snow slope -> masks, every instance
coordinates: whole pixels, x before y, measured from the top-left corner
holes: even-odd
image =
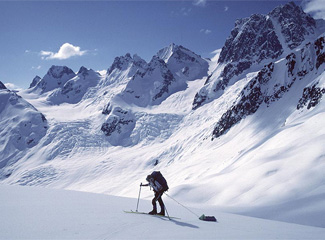
[[[170,220],[153,216],[130,214],[124,213],[123,210],[135,209],[137,199],[87,193],[27,187],[6,186],[0,185],[0,207],[1,211],[0,218],[0,239],[281,239],[322,239],[325,233],[325,229],[278,222],[218,212],[215,208],[204,209],[207,215],[215,215],[218,222],[206,222],[202,221],[185,209],[165,198],[166,205],[170,214],[182,218]],[[150,211],[150,201],[140,200],[139,211]],[[204,211],[201,209],[191,209],[197,212]]]
[[[0,87],[3,86],[0,90],[0,134],[1,138],[0,143],[0,179],[10,175],[10,171],[6,171],[3,166],[7,166],[7,170],[22,156],[24,151],[34,147],[45,136],[48,129],[48,123],[44,115],[33,106],[14,92],[7,89],[0,83]]]

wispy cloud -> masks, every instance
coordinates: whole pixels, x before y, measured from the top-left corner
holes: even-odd
[[[206,35],[211,33],[212,31],[208,29],[201,29],[200,32],[206,34]]]
[[[37,70],[41,69],[41,66],[39,65],[35,67],[36,66],[32,66],[31,70],[32,69],[33,70]]]
[[[304,11],[311,14],[314,18],[319,19],[325,19],[325,1],[323,0],[306,0],[302,2],[302,4]]]
[[[229,9],[229,7],[227,6],[224,7],[224,12],[227,12]]]
[[[194,0],[193,5],[197,6],[204,7],[206,6],[207,0]]]
[[[181,9],[180,11],[181,15],[186,16],[187,16],[191,13],[192,9],[190,8],[184,8],[186,7],[182,8]]]
[[[53,59],[57,59],[61,60],[70,58],[76,56],[81,56],[87,53],[87,50],[83,50],[82,52],[79,46],[75,46],[69,43],[64,43],[56,53],[55,52],[47,51],[41,51],[40,54],[42,57],[42,59],[48,60]]]

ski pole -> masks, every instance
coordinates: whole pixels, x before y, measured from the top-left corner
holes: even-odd
[[[142,184],[141,182],[140,186],[138,198],[137,205],[136,212],[138,212],[138,208],[140,196]]]
[[[164,203],[164,207],[167,214],[169,220],[171,220],[171,219],[168,212],[166,207]]]

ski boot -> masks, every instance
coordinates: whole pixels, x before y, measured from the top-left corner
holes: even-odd
[[[153,210],[148,213],[148,214],[152,215],[156,215],[157,214],[157,210],[155,209],[153,209]]]

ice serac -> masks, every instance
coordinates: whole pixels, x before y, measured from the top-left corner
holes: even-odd
[[[241,92],[238,99],[229,110],[222,115],[215,127],[213,134],[214,138],[219,137],[225,133],[233,126],[249,115],[255,113],[263,103],[267,106],[280,99],[288,92],[297,81],[306,83],[307,87],[304,88],[302,96],[297,104],[298,110],[306,106],[309,109],[316,106],[320,102],[325,90],[323,78],[319,80],[314,80],[324,72],[324,36],[320,36],[315,42],[306,44],[301,50],[292,52],[286,58],[280,61],[272,62],[264,67],[262,70],[258,72],[257,76],[248,83]],[[310,82],[311,78],[314,81]],[[282,76],[280,79],[278,76]]]
[[[69,68],[65,66],[55,66],[53,65],[48,71],[46,75],[37,83],[33,90],[35,91],[40,90],[40,93],[44,93],[61,87],[70,79],[76,76],[76,74]]]
[[[119,95],[129,104],[133,103],[139,106],[144,107],[151,105],[157,105],[159,104],[171,95],[179,91],[187,89],[187,81],[200,79],[207,75],[208,69],[208,62],[196,54],[182,46],[171,44],[171,45],[159,51],[151,60],[144,71],[137,71],[127,85],[124,91]]]
[[[7,167],[7,172],[11,168],[7,166],[16,163],[11,159],[16,159],[13,157],[26,149],[31,148],[38,144],[40,140],[46,134],[48,127],[46,117],[16,93],[2,87],[3,84],[0,81],[0,154],[0,177],[4,177],[11,174],[9,172],[5,173],[2,172],[3,167]]]
[[[219,68],[211,75],[203,88],[197,93],[193,102],[193,109],[196,109],[204,104],[209,102],[221,96],[226,88],[237,81],[240,75],[247,73],[251,69],[261,67],[268,62],[278,59],[289,52],[293,49],[306,43],[306,41],[317,37],[316,21],[309,15],[303,12],[303,10],[294,3],[291,2],[273,9],[268,15],[256,14],[236,21],[235,26],[222,49],[218,60],[219,64]]]
[[[88,69],[82,66],[79,70],[76,76],[67,81],[62,87],[57,88],[54,92],[50,94],[47,100],[55,104],[59,104],[65,102],[74,104],[80,102],[83,97],[90,87],[96,86],[98,83],[100,78],[100,74],[91,69]]]
[[[108,141],[114,146],[120,145],[125,146],[129,145],[130,144],[129,139],[130,141],[129,136],[130,136],[135,126],[136,122],[136,120],[134,114],[129,110],[123,110],[123,109],[119,107],[115,107],[108,112],[108,117],[106,120],[102,125],[101,129],[105,134],[108,138]]]

